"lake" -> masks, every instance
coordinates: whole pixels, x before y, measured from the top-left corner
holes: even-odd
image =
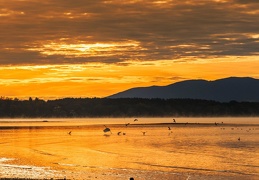
[[[134,122],[134,118],[94,118],[72,119],[0,119],[0,178],[65,179],[109,179],[114,180],[134,178],[136,180],[143,179],[259,179],[259,118],[231,118],[175,118],[175,123],[173,118],[137,118]],[[106,127],[111,129],[107,132],[102,132]]]

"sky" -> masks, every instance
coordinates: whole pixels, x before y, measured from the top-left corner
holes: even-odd
[[[32,96],[44,99],[55,99],[69,97],[105,97],[133,87],[143,87],[155,85],[162,86],[185,80],[194,79],[213,80],[233,76],[259,78],[259,0],[253,0],[111,0],[0,0],[0,97],[27,99]]]

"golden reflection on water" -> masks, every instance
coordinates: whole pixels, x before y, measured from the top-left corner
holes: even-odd
[[[111,132],[103,133],[104,126],[100,123],[95,125],[79,121],[59,121],[49,120],[46,122],[41,121],[33,122],[0,122],[0,158],[13,158],[12,164],[21,165],[28,165],[40,167],[45,167],[62,172],[68,177],[81,178],[92,172],[98,178],[123,179],[131,175],[143,179],[160,177],[164,176],[164,179],[174,177],[185,179],[189,177],[215,177],[230,178],[255,179],[259,177],[259,173],[258,169],[259,165],[259,124],[252,123],[244,124],[230,124],[226,123],[215,125],[214,120],[208,124],[187,123],[155,124],[147,124],[140,119],[138,122],[132,122],[127,127],[124,120],[119,124],[111,123],[107,125],[111,130]],[[168,122],[167,118],[164,122]]]

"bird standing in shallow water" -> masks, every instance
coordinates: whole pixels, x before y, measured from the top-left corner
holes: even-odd
[[[104,133],[109,132],[112,134],[111,130],[109,129],[111,128],[109,128],[104,125],[105,127],[105,129],[103,131]]]

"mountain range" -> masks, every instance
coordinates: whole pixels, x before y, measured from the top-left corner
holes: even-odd
[[[240,101],[259,102],[259,79],[255,79],[250,77],[227,77],[229,78],[220,79],[213,81],[209,81],[200,79],[196,80],[187,80],[175,83],[165,86],[138,87],[134,88],[108,96],[107,98],[147,98],[176,99],[195,99],[212,100],[221,102]]]

